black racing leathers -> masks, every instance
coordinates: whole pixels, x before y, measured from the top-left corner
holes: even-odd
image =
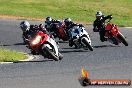
[[[95,32],[99,32],[100,38],[101,41],[104,42],[106,40],[104,36],[105,34],[105,20],[110,19],[112,19],[112,15],[107,15],[109,16],[104,17],[106,16],[103,16],[99,19],[97,19],[94,21],[93,26],[94,27],[93,30]]]

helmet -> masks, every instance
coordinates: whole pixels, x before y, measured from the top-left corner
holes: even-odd
[[[25,32],[28,31],[30,27],[30,25],[28,21],[23,21],[20,23],[20,27],[24,33]]]
[[[66,26],[67,26],[73,21],[69,18],[66,18],[64,21]]]
[[[102,12],[101,11],[97,11],[96,14],[96,16],[102,16]]]
[[[102,12],[101,11],[97,11],[96,14],[96,18],[99,19],[102,17]]]
[[[69,18],[67,18],[63,21],[66,22],[71,22],[71,19]]]
[[[47,18],[46,16],[46,19],[45,23],[50,24],[52,20],[52,18],[48,16]]]

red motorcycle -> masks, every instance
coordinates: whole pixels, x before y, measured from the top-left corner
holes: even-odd
[[[61,60],[63,57],[61,53],[59,53],[58,46],[55,41],[55,40],[49,37],[46,33],[39,31],[37,32],[36,32],[35,36],[32,38],[29,44],[29,48],[33,51],[40,54],[41,55],[47,58],[54,59],[56,61]]]
[[[128,46],[128,44],[125,38],[119,31],[117,25],[111,23],[111,21],[110,23],[111,18],[105,26],[105,38],[108,38],[106,39],[116,45],[120,45],[118,44],[122,42],[125,46]]]
[[[53,29],[55,33],[58,38],[64,40],[62,41],[67,41],[69,39],[67,34],[65,30],[64,29],[64,22],[57,22],[59,23],[54,23],[52,24],[53,28]]]

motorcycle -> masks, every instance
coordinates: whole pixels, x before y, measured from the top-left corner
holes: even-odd
[[[86,31],[84,27],[80,27],[77,25],[75,26],[70,29],[71,39],[73,42],[75,47],[80,47],[85,49],[89,49],[89,50],[93,51],[93,48],[91,44],[91,40],[89,35]]]
[[[53,23],[51,24],[54,31],[54,32],[58,38],[64,40],[62,41],[67,41],[69,39],[68,35],[64,29],[64,22],[59,22],[57,23]]]
[[[121,33],[122,32],[119,32],[117,25],[111,23],[110,20],[112,19],[110,19],[105,26],[105,36],[104,37],[110,42],[116,45],[119,45],[119,43],[122,43],[126,46],[128,46],[128,44],[125,38]]]
[[[60,52],[59,53],[58,46],[55,41],[55,40],[49,37],[46,33],[39,31],[37,32],[36,32],[35,36],[32,38],[29,44],[29,48],[33,51],[40,54],[41,55],[45,57],[50,59],[54,59],[56,61],[60,60],[64,57],[63,56]]]

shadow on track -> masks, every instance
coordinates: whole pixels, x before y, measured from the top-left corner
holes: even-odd
[[[62,53],[66,53],[77,52],[87,52],[89,51],[79,50],[72,50],[74,51],[68,50],[70,51],[59,51]]]
[[[98,48],[109,47],[121,47],[118,45],[119,46],[113,45],[100,45],[98,46],[93,46],[94,48]]]
[[[67,47],[69,48],[60,48],[63,49],[74,49],[75,51],[75,48],[71,47]]]
[[[81,48],[77,49],[73,48],[62,48],[60,49],[64,49],[59,52],[61,53],[65,53],[78,52],[89,52],[89,50],[85,50]],[[68,51],[68,49],[69,49],[69,50]]]
[[[26,45],[23,43],[14,43],[16,44],[12,44],[15,45]]]
[[[46,59],[42,60],[38,60],[28,61],[16,61],[12,63],[30,63],[37,62],[41,62],[42,63],[43,62],[54,61],[53,59]]]
[[[70,41],[59,41],[61,40],[57,41],[57,42],[62,43],[68,43]]]
[[[1,44],[0,46],[14,46],[25,45],[24,43],[17,43],[13,44]]]

